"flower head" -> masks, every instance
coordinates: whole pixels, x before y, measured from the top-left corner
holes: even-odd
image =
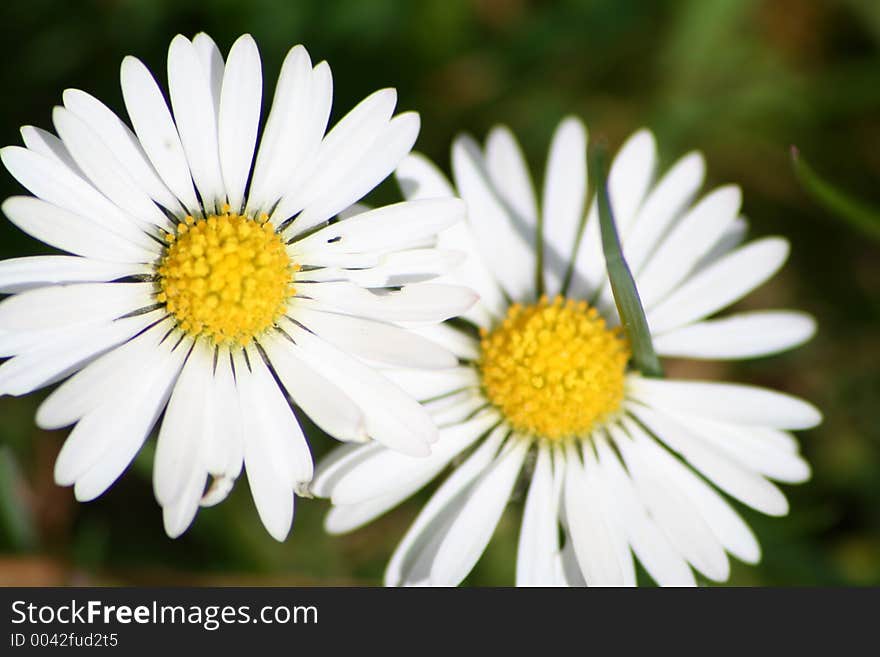
[[[453,468],[403,538],[385,573],[387,585],[456,585],[466,577],[482,554],[523,472],[529,481],[519,540],[516,581],[520,585],[620,585],[636,583],[635,559],[659,584],[694,584],[694,570],[714,581],[725,581],[729,572],[728,553],[751,564],[761,558],[757,539],[721,493],[769,515],[783,515],[789,510],[783,493],[770,481],[801,482],[811,473],[789,431],[816,426],[821,416],[812,405],[786,394],[740,384],[647,378],[634,369],[605,269],[596,202],[587,203],[586,130],[577,119],[566,119],[557,129],[550,149],[540,211],[520,149],[508,129],[494,128],[483,150],[467,136],[457,139],[451,152],[455,187],[468,206],[468,221],[445,230],[439,241],[466,250],[469,259],[450,276],[473,285],[482,301],[465,313],[466,323],[425,328],[421,333],[457,353],[459,366],[436,371],[389,370],[387,374],[422,400],[441,429],[430,458],[414,459],[375,445],[343,447],[321,464],[311,488],[334,503],[325,523],[331,533],[353,530],[389,510],[453,464]],[[652,134],[641,130],[627,141],[611,167],[607,186],[626,258],[635,277],[658,354],[699,359],[749,358],[800,345],[814,333],[813,319],[793,311],[742,312],[721,318],[712,317],[770,278],[787,259],[788,242],[774,236],[739,246],[746,229],[739,188],[725,185],[695,201],[705,169],[700,154],[688,154],[655,181],[656,152]],[[396,172],[409,199],[451,194],[451,186],[429,161],[413,153]]]
[[[131,128],[91,94],[70,89],[52,115],[58,136],[28,125],[21,130],[26,147],[4,147],[0,156],[12,175],[35,195],[7,199],[2,208],[12,222],[36,238],[71,255],[22,258],[0,262],[0,292],[15,295],[0,304],[0,355],[10,358],[0,366],[0,394],[21,395],[66,378],[41,406],[36,420],[45,429],[75,425],[58,457],[54,477],[84,501],[100,496],[125,470],[162,414],[154,468],[154,488],[169,536],[185,532],[199,507],[223,500],[244,466],[258,511],[271,536],[283,540],[293,523],[294,495],[312,479],[312,456],[288,398],[317,425],[340,440],[374,440],[412,455],[425,455],[437,432],[427,412],[400,388],[375,371],[374,364],[435,368],[456,363],[452,353],[402,327],[403,323],[432,324],[457,314],[473,304],[474,295],[464,287],[425,283],[458,262],[457,254],[435,248],[435,234],[463,216],[462,202],[452,198],[415,200],[370,210],[355,203],[392,172],[411,149],[419,130],[419,116],[409,111],[393,117],[397,94],[386,88],[367,97],[325,134],[331,109],[332,81],[327,62],[313,65],[305,48],[296,45],[286,56],[258,146],[263,84],[259,52],[251,36],[239,37],[225,59],[207,34],[173,38],[167,55],[170,109],[156,80],[140,61],[128,56],[121,65],[121,86]]]

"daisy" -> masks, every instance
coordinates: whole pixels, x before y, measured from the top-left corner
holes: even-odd
[[[420,332],[457,353],[459,366],[438,371],[390,370],[385,373],[422,401],[440,427],[440,439],[429,458],[414,459],[374,444],[337,448],[319,467],[311,490],[333,501],[325,526],[332,533],[348,532],[383,514],[454,464],[396,549],[385,573],[386,585],[458,585],[476,565],[521,477],[529,479],[519,538],[516,577],[517,585],[633,585],[636,581],[635,559],[661,585],[694,585],[696,573],[720,583],[729,577],[728,553],[749,564],[760,560],[760,548],[752,532],[721,493],[768,515],[781,516],[789,510],[785,496],[769,479],[789,483],[806,481],[811,473],[789,431],[816,426],[821,416],[812,405],[780,392],[740,384],[649,378],[634,370],[605,270],[596,202],[587,206],[586,129],[571,117],[559,125],[550,148],[540,211],[520,148],[507,128],[493,129],[483,150],[468,136],[457,139],[451,152],[455,187],[468,206],[468,221],[445,230],[439,242],[465,249],[470,257],[453,275],[472,284],[482,297],[461,322],[432,327]],[[654,136],[642,130],[628,140],[613,162],[607,183],[627,262],[636,278],[658,354],[699,359],[753,358],[797,346],[814,334],[814,321],[806,314],[788,311],[741,312],[721,318],[711,317],[772,277],[788,256],[788,242],[775,236],[739,246],[746,229],[737,186],[723,186],[694,201],[703,181],[704,163],[699,153],[688,154],[657,180]],[[409,199],[441,197],[451,192],[451,186],[429,161],[413,153],[397,169],[398,180]]]
[[[432,369],[456,363],[454,354],[401,326],[437,323],[468,308],[476,297],[465,287],[424,283],[458,262],[457,254],[435,248],[435,234],[464,216],[463,203],[451,198],[412,200],[371,210],[354,204],[391,173],[411,149],[419,131],[419,115],[408,111],[393,117],[396,91],[384,88],[363,100],[325,135],[332,99],[331,73],[326,61],[313,66],[306,49],[296,45],[285,58],[261,140],[257,146],[262,94],[261,62],[255,41],[246,34],[234,43],[226,60],[207,34],[173,38],[167,55],[170,110],[157,83],[143,63],[128,56],[121,65],[121,86],[131,128],[91,94],[69,88],[52,116],[58,136],[31,126],[21,128],[25,147],[11,146],[0,151],[5,168],[34,195],[9,198],[1,208],[16,226],[45,243],[70,254],[13,259],[0,263],[0,293],[14,294],[0,306],[0,394],[22,395],[67,378],[38,409],[37,423],[47,430],[75,425],[57,458],[54,477],[82,502],[98,497],[124,472],[163,413],[156,449],[153,484],[169,536],[184,533],[199,508],[223,500],[244,467],[260,518],[273,538],[284,540],[292,524],[295,491],[301,491],[314,474],[310,451],[288,398],[319,427],[340,440],[372,440],[410,455],[425,455],[438,433],[426,410],[374,368],[375,363]]]

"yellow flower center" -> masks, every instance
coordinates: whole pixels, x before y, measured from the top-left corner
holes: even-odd
[[[623,400],[626,365],[630,356],[630,350],[619,329],[609,329],[597,311],[586,303],[557,297],[551,301],[544,297],[536,304],[525,306],[513,304],[503,322],[491,331],[483,331],[479,367],[483,387],[488,398],[502,413],[514,429],[527,435],[553,440],[586,435],[601,421],[618,410]]]
[[[197,220],[189,216],[177,226],[176,233],[166,234],[167,248],[158,269],[160,291],[157,298],[175,318],[180,328],[195,337],[203,336],[212,339],[215,344],[236,344],[245,346],[273,325],[286,310],[287,299],[294,294],[293,275],[300,267],[291,262],[283,241],[265,215],[257,219],[230,213],[225,207],[223,214]]]

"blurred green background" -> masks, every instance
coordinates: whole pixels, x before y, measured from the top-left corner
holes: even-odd
[[[817,315],[821,329],[810,345],[788,354],[735,365],[671,363],[671,374],[728,378],[780,388],[811,400],[826,412],[823,426],[800,437],[815,474],[806,485],[784,487],[793,507],[789,517],[773,519],[742,510],[762,541],[765,559],[755,568],[735,564],[731,583],[741,585],[880,585],[880,250],[878,244],[813,204],[796,184],[788,159],[789,146],[796,143],[816,169],[857,196],[880,207],[880,3],[875,0],[716,0],[527,2],[523,0],[313,0],[95,0],[68,2],[10,0],[0,4],[0,34],[7,45],[0,69],[0,142],[19,143],[18,127],[27,123],[51,129],[51,109],[67,86],[87,90],[121,112],[117,65],[127,53],[141,57],[165,82],[165,49],[175,33],[209,32],[225,52],[240,33],[252,32],[259,44],[270,89],[288,47],[304,42],[315,60],[328,59],[334,73],[336,119],[375,88],[396,86],[401,108],[421,111],[423,128],[417,147],[448,168],[448,144],[462,128],[481,136],[496,122],[508,123],[520,137],[534,171],[541,172],[552,129],[564,114],[577,113],[614,148],[641,125],[655,130],[665,164],[694,147],[707,155],[710,183],[740,182],[754,235],[784,233],[794,245],[791,260],[779,276],[748,298],[744,307],[797,307]],[[76,504],[71,491],[52,484],[52,465],[65,433],[37,430],[32,417],[44,393],[22,399],[0,398],[0,584],[378,584],[386,559],[416,513],[420,500],[405,505],[365,529],[338,539],[322,533],[323,502],[300,500],[292,536],[283,545],[274,542],[260,526],[244,480],[223,505],[201,511],[190,531],[174,542],[166,537],[150,485],[151,454],[146,450],[118,484],[94,503]],[[468,583],[482,585],[512,583],[520,505],[513,504]],[[46,249],[4,221],[0,225],[0,257],[41,253]],[[16,183],[3,171],[0,196],[20,193]],[[326,452],[332,441],[317,434],[311,441],[315,454]],[[387,183],[376,194],[393,199],[395,189]]]

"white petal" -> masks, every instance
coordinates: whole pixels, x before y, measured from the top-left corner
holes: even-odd
[[[500,425],[483,442],[441,485],[423,508],[397,547],[386,569],[384,580],[386,586],[404,586],[430,583],[430,575],[439,546],[466,499],[466,494],[473,483],[494,461],[499,448],[510,430]]]
[[[401,162],[394,173],[403,195],[408,200],[419,200],[423,199],[452,197],[456,196],[455,191],[443,173],[423,154],[416,152],[411,152]]]
[[[242,208],[244,193],[252,163],[259,124],[262,94],[262,73],[260,57],[256,44],[250,35],[242,35],[232,46],[224,72],[218,118],[218,143],[222,177],[230,206],[235,212]]]
[[[423,408],[403,391],[373,370],[309,332],[289,324],[288,331],[296,343],[296,353],[304,360],[347,394],[361,409],[366,421],[366,428],[369,436],[391,448],[415,456],[425,456],[430,452],[428,445],[436,440],[438,431]]]
[[[348,280],[361,286],[370,288],[403,286],[412,283],[428,281],[450,273],[462,264],[466,256],[463,252],[425,248],[398,251],[382,255],[375,267],[353,270],[339,270],[340,274],[336,279]]]
[[[414,328],[413,331],[445,347],[461,359],[474,361],[479,358],[479,341],[474,337],[446,323],[434,325]]]
[[[554,493],[553,469],[549,448],[545,445],[540,445],[538,455],[524,509],[517,551],[516,578],[516,586],[546,586],[551,583],[559,546],[558,501]]]
[[[77,327],[72,331],[65,329],[54,329],[39,331],[8,331],[0,330],[0,358],[5,358],[33,350],[60,337],[69,336],[73,333],[78,337],[84,335],[93,328],[90,324]]]
[[[129,394],[127,389],[119,390],[81,420],[70,434],[56,462],[56,482],[64,484],[59,475],[62,454],[69,443],[90,443],[75,465],[76,475],[74,490],[77,501],[89,501],[99,496],[116,481],[137,453],[162,411],[190,346],[182,343],[174,350],[166,346],[152,352],[151,358],[141,363],[140,377],[141,389],[135,394]]]
[[[510,214],[499,200],[486,171],[477,145],[470,138],[460,137],[454,141],[452,152],[452,166],[457,189],[468,206],[468,220],[477,242],[477,248],[501,286],[513,300],[526,301],[534,297],[536,255],[530,244],[534,242],[534,229]]]
[[[621,574],[620,585],[628,587],[633,587],[637,585],[637,580],[634,556],[629,544],[626,531],[621,526],[611,493],[594,449],[587,448],[586,444],[582,443],[581,453],[583,457],[585,481],[595,492],[595,498],[600,502],[599,507],[607,534],[607,541],[617,560]]]
[[[312,84],[309,120],[310,126],[305,132],[307,140],[301,151],[301,164],[292,169],[297,173],[291,180],[281,180],[281,193],[290,190],[281,199],[272,216],[273,221],[280,223],[297,212],[304,206],[303,201],[315,176],[320,174],[322,139],[328,123],[332,101],[332,77],[329,66],[326,61],[322,61],[312,69]]]
[[[479,294],[479,303],[464,317],[479,325],[490,325],[493,317],[504,317],[508,304],[498,283],[478,249],[475,236],[469,221],[455,224],[438,235],[438,247],[459,250],[467,254],[464,262],[449,275],[450,282],[456,282],[469,286]]]
[[[390,251],[408,246],[411,242],[435,236],[439,232],[464,218],[465,206],[459,199],[448,198],[401,202],[365,212],[353,217],[330,225],[293,244],[291,248],[295,253],[307,254],[317,250],[345,253],[365,253],[373,251]]]
[[[219,117],[223,80],[225,72],[225,66],[222,54],[217,45],[210,36],[203,32],[199,32],[192,40],[194,46],[207,76],[215,111]]]
[[[667,410],[725,422],[782,429],[808,429],[821,423],[821,414],[814,406],[798,398],[779,392],[754,386],[717,382],[647,379],[640,377],[629,377],[628,382],[628,395],[658,410]]]
[[[453,354],[435,343],[407,330],[391,324],[351,316],[299,308],[296,313],[297,321],[313,332],[332,344],[368,361],[404,368],[441,369],[455,367],[459,362]]]
[[[36,289],[17,294],[0,302],[0,329],[10,331],[22,331],[52,329],[67,325],[94,323],[115,319],[154,304],[152,297],[153,283],[78,283]]]
[[[674,356],[705,359],[728,359],[760,357],[793,348],[809,340],[815,334],[816,322],[812,317],[804,313],[791,311],[758,311],[738,314],[715,320],[710,320],[677,329],[653,338],[653,345],[658,354],[665,356]]]
[[[256,348],[252,344],[247,350],[250,371],[242,374],[240,365],[236,363],[236,376],[245,378],[251,394],[255,395],[250,404],[242,407],[245,420],[244,440],[259,439],[262,443],[262,449],[270,454],[275,467],[288,478],[294,488],[299,490],[312,480],[314,468],[310,449],[293,411]]]
[[[72,256],[34,256],[0,261],[0,293],[5,294],[20,292],[32,288],[64,283],[89,282],[105,282],[134,275],[150,273],[150,268],[138,265],[108,262]]]
[[[681,491],[699,511],[704,520],[727,551],[747,563],[757,563],[760,559],[760,548],[752,531],[737,513],[718,493],[691,470],[650,438],[634,423],[625,419],[624,423],[628,431],[642,450],[650,456],[653,466],[663,472],[668,479],[668,485],[678,487]]]
[[[91,324],[78,330],[69,328],[62,332],[46,337],[52,339],[37,342],[13,358],[0,365],[0,394],[23,395],[64,378],[100,354],[131,338],[157,317],[142,315],[111,323]]]
[[[799,453],[800,446],[797,439],[791,432],[763,427],[749,426],[749,433],[754,436],[773,445],[776,449],[788,451],[792,453]]]
[[[629,404],[628,409],[640,419],[657,437],[682,456],[720,489],[744,503],[768,515],[781,516],[788,512],[787,500],[777,487],[753,471],[746,468],[722,452],[706,444],[685,427],[668,416],[648,408],[635,404]]]
[[[38,426],[44,429],[58,429],[74,423],[102,404],[104,400],[119,390],[126,390],[132,380],[137,380],[138,370],[151,354],[161,349],[160,344],[173,325],[169,320],[158,324],[119,347],[98,358],[56,389],[39,407],[36,418]],[[152,314],[142,316],[144,321],[156,320],[157,316]],[[123,321],[135,325],[140,318],[134,317]]]
[[[222,411],[217,407],[221,404],[228,404],[228,400],[219,398],[216,370],[219,353],[214,344],[207,340],[197,340],[193,352],[201,351],[200,357],[205,358],[205,368],[207,372],[204,378],[201,392],[195,395],[199,405],[191,409],[191,413],[198,418],[195,431],[196,437],[190,438],[199,444],[198,455],[198,467],[193,469],[202,475],[202,486],[199,490],[195,503],[200,504],[204,496],[209,493],[218,497],[219,502],[226,497],[218,494],[225,485],[216,483],[218,479],[225,478],[225,467],[228,456],[218,443],[218,438],[222,431],[217,427]],[[206,491],[206,482],[210,474],[210,490]],[[187,488],[186,494],[196,495]],[[230,482],[229,491],[232,487],[232,482]]]
[[[199,503],[205,486],[206,475],[203,469],[193,469],[183,492],[175,502],[163,508],[163,524],[167,535],[171,538],[176,538],[183,534],[192,523],[199,507]]]
[[[612,163],[608,177],[609,198],[621,239],[635,221],[636,213],[641,206],[653,175],[656,157],[656,148],[653,137],[650,132],[643,130],[636,133],[624,144]],[[608,287],[604,253],[601,244],[597,199],[594,195],[574,261],[574,267],[567,295],[576,298],[591,298],[604,287]]]
[[[206,507],[214,506],[226,499],[234,486],[235,479],[228,476],[223,475],[219,476],[214,476],[210,478],[210,482],[199,501],[199,506]]]
[[[25,339],[18,334],[7,335],[4,341],[13,356],[0,365],[0,395],[22,396],[60,380],[81,368],[93,358],[123,341],[125,337],[116,338],[106,325],[101,327],[66,331],[62,333],[39,332],[37,339],[27,335]]]
[[[467,257],[449,277],[472,288],[479,294],[481,303],[474,307],[465,317],[479,324],[490,323],[489,317],[485,317],[486,311],[497,316],[503,315],[507,304],[493,276],[489,271],[479,252],[472,232],[467,222],[459,222],[438,234],[438,244],[441,248],[464,252]],[[409,200],[454,196],[455,192],[446,178],[434,164],[420,153],[411,153],[401,162],[395,174],[404,196]]]
[[[439,399],[430,400],[422,404],[430,414],[433,420],[439,427],[443,427],[460,423],[472,417],[482,409],[501,420],[501,416],[495,410],[490,408],[486,409],[488,403],[480,391],[471,389],[458,392]]]
[[[391,174],[400,162],[412,148],[418,135],[420,127],[420,116],[413,112],[406,112],[393,118],[376,138],[374,143],[361,159],[348,165],[348,174],[337,181],[333,188],[307,205],[303,211],[291,225],[291,234],[298,234],[320,224],[336,215],[359,200]]]
[[[463,506],[452,522],[439,546],[430,571],[431,584],[437,586],[454,586],[459,584],[474,567],[485,549],[506,507],[530,444],[521,440],[516,440],[505,447],[492,465],[480,477],[469,491]]]
[[[705,170],[704,160],[699,153],[692,153],[681,158],[661,179],[648,194],[631,223],[620,234],[624,255],[628,265],[634,274],[639,273],[650,255],[661,241],[670,225],[680,218],[683,211],[691,202],[702,184]],[[611,308],[614,304],[611,286],[607,282],[603,287],[601,297],[596,305],[600,308]]]
[[[694,197],[702,184],[705,173],[705,164],[701,154],[694,152],[679,159],[651,190],[626,233],[622,234],[624,254],[629,266],[634,274],[640,272],[649,256],[660,242],[670,226],[675,222]]]
[[[511,131],[506,126],[496,126],[489,132],[486,142],[485,155],[486,169],[503,202],[522,220],[536,229],[532,234],[536,236],[538,214],[534,191],[526,162],[520,147]]]
[[[266,350],[273,368],[293,401],[303,410],[317,426],[330,435],[340,440],[363,441],[367,438],[365,420],[358,406],[349,397],[317,371],[308,366],[296,353],[287,339],[279,336],[261,339],[261,346]]]
[[[157,242],[145,247],[104,227],[83,216],[75,214],[39,199],[28,196],[10,197],[2,203],[2,209],[11,222],[28,234],[48,245],[76,255],[117,263],[150,263],[157,259],[159,248]]]
[[[29,149],[47,157],[67,167],[78,176],[85,177],[61,140],[53,134],[43,129],[32,126],[23,126],[20,130],[25,146]]]
[[[723,582],[729,577],[729,563],[723,547],[690,499],[670,484],[664,473],[654,463],[653,452],[643,450],[616,426],[611,426],[611,434],[623,457],[629,472],[645,506],[677,551],[685,557],[695,568],[714,581]]]
[[[106,145],[130,178],[154,200],[175,214],[183,214],[179,201],[158,176],[134,133],[116,114],[100,101],[87,93],[74,89],[66,89],[63,94],[64,106],[85,122]]]
[[[363,254],[352,254],[331,252],[325,249],[310,253],[305,261],[305,256],[296,254],[294,247],[288,247],[288,252],[296,263],[297,259],[305,267],[296,274],[296,281],[322,281],[347,280],[347,276],[334,274],[334,270],[338,271],[373,268],[379,266],[385,254],[375,252]],[[327,268],[331,269],[329,276],[315,268]]]
[[[685,560],[672,546],[653,520],[648,516],[635,491],[632,482],[618,459],[605,440],[601,438],[596,443],[602,480],[610,493],[609,498],[612,504],[618,510],[615,515],[618,519],[620,529],[625,533],[634,553],[651,577],[661,586],[695,586],[695,581],[693,575]]]
[[[67,325],[96,324],[103,321],[115,319],[154,304],[152,283],[78,283],[36,289],[17,294],[0,302],[0,329],[10,331],[49,330]]]
[[[385,447],[376,442],[369,442],[365,444],[346,444],[335,447],[320,459],[316,467],[314,476],[309,486],[309,491],[313,497],[329,498],[333,489],[338,481],[374,455],[385,450]]]
[[[252,441],[245,441],[244,459],[248,482],[260,519],[269,533],[275,540],[282,542],[287,538],[293,522],[294,506],[294,494],[288,483],[273,472],[273,467],[266,454],[261,451],[260,445]]]
[[[542,206],[543,262],[546,292],[552,297],[560,292],[563,280],[574,257],[574,249],[586,208],[587,186],[587,131],[582,122],[570,116],[559,124],[554,134],[549,153],[544,182]]]
[[[480,378],[473,367],[451,367],[447,369],[430,371],[403,369],[394,369],[382,370],[385,376],[416,399],[423,401],[445,396],[466,388],[478,389],[480,385]]]
[[[10,146],[0,150],[0,158],[12,175],[35,195],[48,202],[80,215],[87,217],[96,225],[144,249],[157,252],[160,246],[144,233],[133,218],[111,202],[93,187],[58,161],[20,147]]]
[[[500,421],[502,416],[493,409],[487,407],[488,403],[482,393],[476,389],[464,389],[441,398],[433,399],[421,403],[438,427],[454,426],[475,416],[482,411],[493,415]]]
[[[165,229],[170,229],[171,223],[165,215],[141,187],[136,184],[112,152],[89,126],[73,112],[62,107],[56,107],[53,112],[53,121],[57,131],[71,155],[94,186],[119,208],[146,227],[156,226]]]
[[[766,238],[743,246],[697,273],[661,303],[647,312],[647,319],[653,333],[662,333],[700,319],[726,307],[743,297],[774,275],[785,261],[789,251],[788,241],[780,238]]]
[[[608,189],[609,197],[614,213],[615,222],[620,233],[624,234],[635,219],[652,181],[656,162],[656,143],[650,131],[643,129],[629,137],[615,157],[608,175]]]
[[[164,183],[192,214],[199,215],[201,206],[196,197],[189,166],[173,119],[159,87],[149,70],[137,59],[129,56],[124,59],[121,66],[121,83],[124,101],[135,132],[144,150]]]
[[[282,542],[289,533],[294,513],[294,487],[300,482],[309,480],[301,478],[312,468],[307,446],[303,455],[300,450],[305,443],[296,421],[273,381],[266,379],[268,373],[261,361],[250,359],[253,371],[249,371],[242,357],[235,357],[236,379],[242,411],[244,446],[244,460],[249,486],[259,515],[270,536]],[[288,408],[289,416],[274,412],[273,406],[279,403]],[[307,463],[300,460],[301,456],[307,456]],[[271,396],[267,399],[263,398],[264,393]],[[277,397],[271,392],[274,387]]]
[[[201,501],[202,505],[213,505],[224,498],[241,472],[243,465],[244,433],[242,416],[244,411],[240,401],[241,396],[232,370],[232,358],[228,350],[220,349],[216,356],[216,367],[208,394],[214,419],[209,428],[213,430],[213,434],[207,434],[207,428],[203,429],[210,438],[207,442],[204,459],[207,470],[216,478],[214,490],[208,492],[209,499]]]
[[[347,282],[328,282],[323,283],[301,283],[296,286],[297,295],[315,301],[314,308],[344,313],[382,321],[403,322],[420,322],[437,323],[458,315],[476,301],[476,295],[466,287],[428,283],[409,284],[398,291],[391,291],[385,294],[377,294]],[[296,317],[296,301],[289,311],[291,317]]]
[[[641,299],[646,309],[651,309],[679,285],[694,268],[697,263],[719,240],[738,215],[741,202],[741,192],[736,186],[725,186],[710,193],[694,206],[671,231],[658,247],[636,279]]]
[[[182,35],[177,35],[170,44],[168,54],[168,74],[169,94],[180,139],[192,176],[206,209],[210,211],[226,201],[219,159],[217,118],[207,72],[201,64],[198,53],[192,43]]]
[[[367,524],[396,506],[412,492],[407,489],[402,488],[387,496],[371,498],[361,503],[339,506],[333,505],[325,517],[324,526],[326,533],[333,535],[344,534],[355,530]]]
[[[566,296],[573,298],[591,299],[608,282],[604,254],[602,248],[597,203],[594,197],[590,205],[586,220],[574,260],[574,265]]]
[[[587,586],[586,582],[580,569],[574,549],[572,540],[566,532],[564,540],[564,545],[559,553],[554,566],[554,573],[553,586],[560,587],[572,587],[583,588]]]
[[[364,501],[353,504],[341,505],[334,505],[327,514],[324,525],[327,532],[336,535],[352,531],[370,522],[396,506],[425,482],[413,480],[405,486],[396,487],[393,492],[383,496],[372,497]]]
[[[456,456],[491,429],[498,422],[494,416],[483,415],[458,425],[441,429],[439,439],[428,457],[412,457],[387,449],[373,452],[345,473],[337,477],[326,491],[334,504],[341,505],[355,504],[374,498],[389,495],[401,488],[406,488],[410,494],[432,479]]]
[[[713,264],[719,259],[740,245],[744,240],[748,231],[748,221],[742,216],[738,216],[734,221],[727,229],[713,248],[702,257],[697,263],[694,268],[694,272],[698,272]]]
[[[605,505],[603,486],[597,481],[596,466],[592,467],[590,476],[572,448],[566,451],[566,467],[564,485],[565,516],[578,563],[588,586],[622,586],[626,578],[618,552],[618,546],[613,533],[615,527],[609,527],[601,508]]]
[[[313,111],[315,87],[311,61],[305,48],[298,44],[288,52],[281,68],[272,105],[257,155],[251,187],[248,198],[248,212],[267,211],[279,199],[290,183],[290,176],[301,176],[301,170],[307,158],[313,157],[323,135],[326,124],[326,115],[322,125]]]
[[[726,454],[744,466],[771,479],[788,483],[801,483],[809,479],[811,474],[809,465],[799,454],[766,439],[766,437],[751,427],[717,422],[680,413],[667,413],[674,419],[708,444]]]
[[[386,128],[396,104],[397,96],[394,89],[383,89],[375,92],[363,100],[337,123],[321,142],[309,176],[302,180],[298,178],[291,182],[271,216],[273,223],[279,225],[299,212],[305,207],[332,192],[346,177],[351,175],[354,166],[359,163],[375,143],[378,136]],[[303,228],[294,228],[297,233]]]
[[[193,478],[194,472],[199,466],[200,452],[203,446],[200,428],[205,420],[206,393],[212,374],[214,353],[206,345],[199,343],[194,346],[173,389],[158,436],[153,471],[153,488],[157,500],[163,508],[177,501]],[[200,490],[196,502],[201,495]]]

